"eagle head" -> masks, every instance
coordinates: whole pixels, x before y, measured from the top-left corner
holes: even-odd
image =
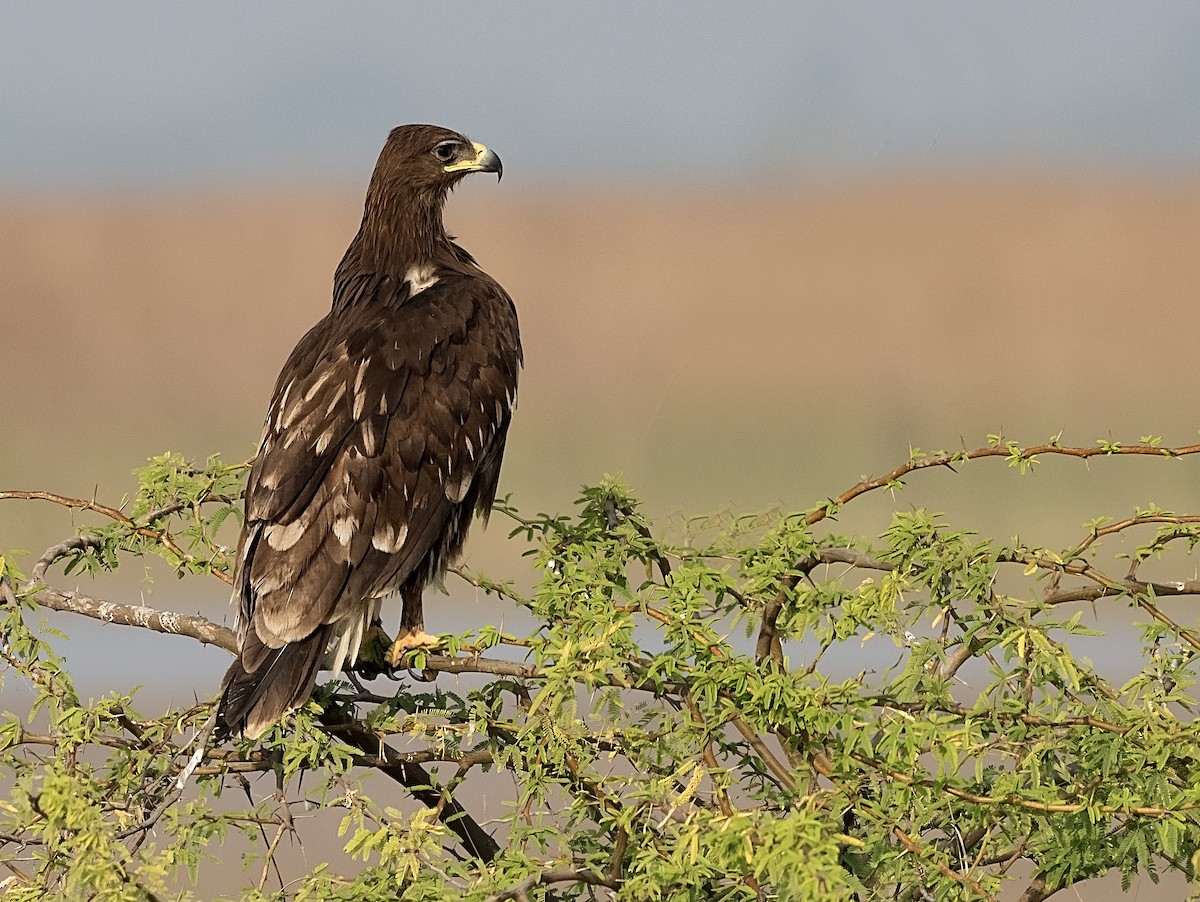
[[[392,129],[376,163],[366,195],[362,225],[337,272],[342,273],[358,269],[376,272],[387,271],[400,276],[414,268],[426,268],[457,259],[454,247],[444,230],[442,210],[449,191],[469,172],[502,173],[501,161],[493,151],[459,133],[434,125],[408,124]]]
[[[490,172],[502,177],[502,163],[495,152],[461,134],[439,126],[419,124],[397,126],[391,131],[380,155],[371,181],[372,193],[381,198],[403,195],[432,199],[442,199],[454,185],[470,172]]]

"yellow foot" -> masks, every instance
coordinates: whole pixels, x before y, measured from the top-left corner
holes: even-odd
[[[400,662],[408,651],[419,649],[434,649],[439,647],[439,641],[437,637],[421,631],[399,636],[392,644],[387,654],[387,659],[390,665],[394,668],[398,666]]]

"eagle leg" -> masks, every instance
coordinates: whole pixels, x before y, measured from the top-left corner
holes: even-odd
[[[398,666],[408,651],[419,649],[433,649],[439,647],[440,643],[437,637],[425,632],[424,627],[421,585],[410,583],[401,588],[403,607],[400,628],[397,638],[391,645],[387,654],[387,661],[394,668]]]

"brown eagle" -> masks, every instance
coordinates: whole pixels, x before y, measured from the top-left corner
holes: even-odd
[[[300,340],[278,376],[259,449],[248,480],[234,582],[239,604],[240,653],[224,679],[216,724],[218,738],[240,733],[255,738],[284,714],[307,701],[322,665],[336,672],[356,661],[363,635],[378,618],[382,598],[398,590],[404,603],[399,635],[388,656],[394,665],[403,649],[434,644],[423,628],[422,590],[459,556],[473,514],[487,515],[494,500],[522,359],[516,312],[508,293],[444,232],[442,209],[448,193],[468,172],[503,173],[497,154],[460,134],[432,125],[403,125],[391,131],[369,182],[361,226],[335,273],[331,311]]]

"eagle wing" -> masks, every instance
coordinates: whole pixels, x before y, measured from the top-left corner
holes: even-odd
[[[447,542],[461,545],[455,513],[463,507],[487,513],[494,499],[521,357],[513,302],[491,278],[450,272],[414,296],[403,282],[388,301],[387,284],[361,285],[360,301],[324,318],[299,343],[281,372],[268,413],[261,445],[249,478],[236,581],[244,630],[253,630],[259,642],[243,643],[243,667],[253,672],[272,649],[304,640],[360,607],[363,600],[391,591],[423,567],[432,575],[443,566]]]

